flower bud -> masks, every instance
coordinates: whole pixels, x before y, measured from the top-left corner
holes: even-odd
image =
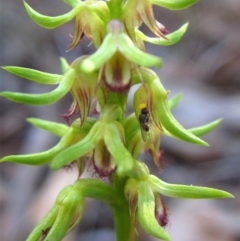
[[[27,239],[27,241],[50,240],[61,241],[65,235],[73,229],[80,221],[82,217],[85,206],[85,199],[79,191],[74,188],[74,186],[68,186],[63,189],[58,196],[56,201],[54,205],[50,211],[47,215],[35,228],[31,233]]]

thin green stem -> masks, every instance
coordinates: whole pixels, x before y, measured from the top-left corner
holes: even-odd
[[[114,217],[115,229],[116,237],[116,241],[137,241],[137,234],[134,219],[130,216],[128,200],[127,202],[124,191],[125,184],[127,179],[125,178],[120,178],[116,175],[113,175],[112,181],[113,187],[114,185],[116,192],[117,190],[117,198],[119,202],[117,205],[113,205],[111,206],[113,211]]]
[[[121,204],[123,205],[116,206],[113,208],[114,220],[115,225],[116,241],[137,241],[137,234],[133,223],[129,214],[129,210],[127,202],[123,203]]]

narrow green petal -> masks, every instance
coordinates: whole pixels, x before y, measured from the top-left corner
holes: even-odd
[[[98,121],[92,128],[85,138],[83,139],[79,142],[75,144],[63,151],[58,154],[53,160],[50,165],[51,169],[59,169],[75,160],[80,157],[83,156],[93,150],[97,143],[101,137],[102,131],[102,127],[101,125]]]
[[[173,10],[178,10],[182,9],[187,8],[196,3],[197,2],[199,1],[197,0],[151,0],[152,3],[165,8]]]
[[[176,95],[169,100],[168,101],[168,105],[170,110],[173,110],[178,104],[182,97],[182,94],[178,94]]]
[[[1,67],[5,70],[13,74],[26,79],[31,80],[38,83],[43,84],[48,84],[50,85],[59,83],[62,76],[60,75],[48,73],[43,72],[32,69],[20,67],[11,66],[7,66],[5,67]]]
[[[168,233],[159,225],[155,217],[155,200],[154,195],[151,189],[151,188],[147,182],[141,182],[138,187],[138,216],[139,222],[141,226],[144,230],[147,233],[153,236],[162,240],[170,241],[170,237]]]
[[[189,186],[185,185],[171,184],[164,182],[153,175],[150,175],[150,180],[154,189],[160,193],[167,196],[172,197],[182,198],[201,199],[225,198],[231,198],[235,197],[231,194],[225,191],[220,190],[211,188],[203,187],[189,185]]]
[[[117,47],[115,41],[115,37],[114,39],[111,33],[109,33],[104,39],[103,43],[97,51],[89,57],[82,61],[82,62],[79,67],[80,69],[80,71],[82,71],[86,73],[92,72],[95,70],[97,70],[105,64],[113,55],[116,51]]]
[[[1,92],[0,95],[1,96],[5,97],[15,102],[22,103],[22,104],[41,105],[47,105],[55,103],[65,95],[67,94],[71,87],[74,80],[75,74],[75,70],[71,69],[64,75],[63,76],[59,85],[56,89],[48,93],[40,94],[27,94],[15,92],[11,92],[5,91],[6,92]]]
[[[149,42],[153,44],[165,46],[169,46],[174,44],[178,42],[182,38],[186,31],[188,27],[188,23],[185,23],[182,27],[170,34],[166,35],[166,38],[153,38],[149,37],[144,34],[139,30],[136,30],[136,33],[138,37],[147,42]]]
[[[201,136],[207,134],[217,127],[220,123],[221,123],[222,119],[223,118],[218,119],[205,125],[199,127],[188,129],[188,131],[189,131],[196,136]]]
[[[65,14],[59,16],[53,17],[47,16],[40,14],[34,10],[24,1],[24,5],[28,14],[32,19],[34,21],[39,25],[45,28],[46,28],[50,29],[55,28],[69,21],[74,18],[77,13],[81,10],[82,6],[83,5],[80,5],[74,8],[69,12]]]
[[[67,125],[58,123],[56,122],[49,121],[36,118],[27,118],[27,121],[33,125],[39,128],[47,131],[57,136],[59,136],[61,137],[68,131],[69,127]]]
[[[119,175],[122,175],[129,171],[133,168],[133,163],[134,165],[133,159],[131,155],[128,151],[123,144],[123,141],[120,136],[118,129],[114,123],[109,123],[105,129],[104,132],[104,139],[107,147],[109,151],[114,158],[115,163],[116,161],[117,167],[117,171]]]
[[[161,58],[155,56],[150,54],[148,54],[138,49],[131,40],[125,33],[122,33],[118,38],[118,48],[121,53],[130,61],[136,64],[138,64],[145,67],[150,67],[154,66],[161,67],[162,63],[162,62]]]

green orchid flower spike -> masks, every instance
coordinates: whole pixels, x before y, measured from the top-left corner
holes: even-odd
[[[92,198],[107,203],[113,212],[116,236],[116,241],[138,241],[138,225],[148,234],[160,240],[170,241],[171,237],[165,229],[169,222],[168,208],[163,201],[162,196],[177,198],[205,199],[214,198],[233,198],[231,194],[225,191],[204,187],[167,183],[151,174],[147,166],[141,158],[142,152],[149,152],[156,166],[158,171],[163,171],[161,141],[163,135],[189,143],[204,146],[209,146],[201,137],[216,128],[220,124],[221,118],[205,125],[188,129],[184,128],[176,119],[171,112],[178,104],[182,96],[181,94],[168,99],[170,91],[165,89],[156,73],[149,67],[162,67],[162,59],[145,51],[145,42],[165,47],[175,44],[181,39],[187,30],[188,23],[183,24],[180,28],[171,33],[155,18],[153,10],[154,5],[173,10],[185,9],[195,4],[198,0],[84,0],[63,0],[71,9],[68,13],[52,17],[43,15],[35,11],[24,1],[25,8],[29,16],[41,27],[53,29],[75,19],[74,33],[66,51],[73,50],[85,35],[96,48],[95,52],[86,56],[80,56],[68,64],[67,60],[60,58],[62,74],[53,74],[27,68],[11,66],[3,67],[3,69],[19,77],[44,85],[56,85],[55,89],[47,93],[39,94],[4,91],[0,92],[0,96],[21,104],[40,105],[48,105],[56,103],[70,92],[73,100],[67,112],[63,114],[66,124],[33,118],[27,118],[27,121],[36,127],[59,137],[59,142],[48,150],[38,153],[18,155],[9,155],[1,158],[0,162],[8,162],[27,165],[48,165],[53,170],[76,165],[78,172],[75,183],[64,188],[58,196],[51,210],[29,235],[26,241],[60,241],[81,221],[85,205],[85,198]],[[91,165],[94,176],[103,179],[108,179],[108,184],[103,180],[92,178],[83,179],[81,175]],[[139,29],[144,23],[156,37],[149,37]],[[131,87],[136,87],[136,91],[132,94]],[[128,104],[131,99],[133,94],[133,105]]]

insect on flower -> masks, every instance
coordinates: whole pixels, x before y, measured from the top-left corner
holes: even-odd
[[[140,124],[142,137],[144,142],[146,142],[147,138],[147,135],[150,129],[150,127],[154,126],[159,131],[162,133],[163,133],[163,129],[156,126],[152,120],[151,122],[151,114],[146,104],[143,103],[139,105],[140,113],[138,119]],[[150,133],[149,134],[150,136]]]
[[[139,121],[141,128],[142,137],[145,142],[146,140],[147,135],[146,135],[149,130],[149,111],[146,105],[147,104],[140,104],[139,107],[141,111],[138,118],[139,120]]]

